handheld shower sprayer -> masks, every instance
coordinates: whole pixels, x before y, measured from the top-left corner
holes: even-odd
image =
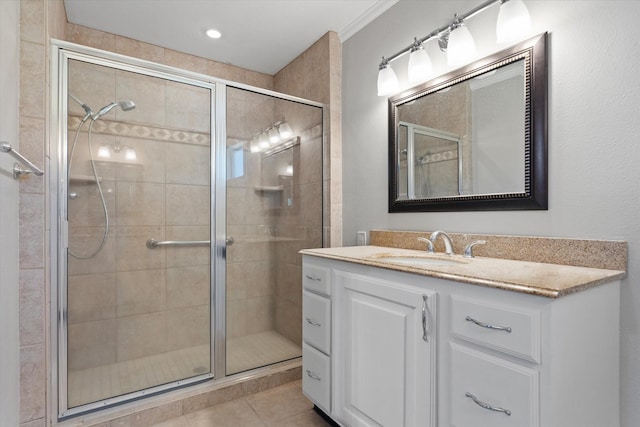
[[[135,104],[129,100],[118,102],[113,102],[107,105],[101,109],[95,114],[91,116],[94,121],[105,115],[109,112],[114,108],[119,106],[123,111],[129,111],[135,109]]]

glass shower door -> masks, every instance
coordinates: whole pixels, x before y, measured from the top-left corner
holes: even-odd
[[[212,376],[211,349],[211,259],[209,242],[211,237],[211,127],[213,86],[181,78],[106,62],[94,63],[69,58],[66,63],[67,129],[60,174],[66,178],[60,202],[66,215],[67,245],[61,247],[60,307],[67,316],[60,328],[60,397],[62,414],[70,414]]]
[[[230,375],[301,356],[302,332],[302,297],[300,248],[322,247],[323,143],[323,109],[319,106],[292,101],[233,87],[227,87],[226,194],[226,374]]]

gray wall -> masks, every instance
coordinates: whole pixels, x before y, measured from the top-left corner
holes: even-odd
[[[6,154],[0,153],[0,336],[2,340],[0,347],[0,427],[16,426],[19,422],[19,353],[18,320],[19,293],[18,282],[18,184],[11,176],[14,159]],[[19,56],[19,4],[16,0],[7,1],[1,0],[0,5],[0,78],[0,92],[2,96],[0,103],[0,141],[9,143],[18,149],[18,116]]]
[[[640,14],[640,1],[526,1],[534,25],[533,34],[550,31],[549,72],[549,211],[415,213],[411,214],[387,214],[387,100],[376,96],[377,66],[382,55],[390,55],[410,43],[414,36],[421,37],[450,20],[454,12],[464,12],[478,5],[479,1],[402,0],[397,4],[343,44],[343,113],[344,245],[355,244],[357,230],[383,229],[412,230],[442,229],[453,232],[464,232],[625,240],[629,242],[629,275],[623,282],[621,302],[621,403],[622,425],[628,427],[640,425],[640,317],[640,267],[637,261],[640,247],[640,122],[637,117],[640,106],[640,61],[638,57],[640,34],[637,18]],[[470,19],[468,26],[475,38],[482,56],[501,49],[495,42],[495,23],[498,7]],[[447,71],[443,55],[439,55],[435,43],[430,42],[427,48],[439,73]],[[406,58],[393,65],[402,84],[406,85]]]

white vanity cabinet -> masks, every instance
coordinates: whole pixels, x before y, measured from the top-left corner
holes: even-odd
[[[351,427],[380,426],[409,427],[414,426],[435,427],[435,388],[436,383],[435,362],[437,319],[437,294],[431,290],[417,288],[367,275],[353,273],[335,268],[332,272],[334,317],[332,360],[333,364],[334,416],[341,422]]]
[[[556,298],[552,298],[383,268],[304,254],[302,270],[323,271],[330,290],[325,294],[304,289],[315,296],[327,297],[331,327],[328,342],[309,326],[304,328],[303,388],[306,395],[340,425],[347,427],[377,426],[392,427],[619,427],[619,326],[620,282],[616,280]],[[330,374],[329,389],[316,390],[320,381],[305,377],[310,365],[324,365],[323,375]]]

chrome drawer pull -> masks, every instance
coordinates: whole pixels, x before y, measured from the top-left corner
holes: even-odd
[[[310,280],[315,281],[321,281],[321,278],[314,277],[308,274],[306,274],[305,277]]]
[[[316,322],[310,318],[307,317],[306,320],[307,323],[313,326],[321,327],[321,324]]]
[[[428,342],[427,323],[427,299],[428,299],[427,295],[423,294],[422,297],[423,301],[422,310],[422,322],[423,334],[422,339],[426,342]]]
[[[505,332],[509,333],[513,332],[511,327],[499,326],[494,326],[490,324],[484,323],[468,316],[466,316],[464,320],[472,322],[477,325],[484,328],[495,330],[505,331]]]
[[[314,373],[307,369],[306,372],[307,376],[314,380],[319,381],[321,381],[321,378],[314,374]]]
[[[509,416],[511,415],[511,411],[506,409],[501,408],[492,406],[485,403],[477,399],[477,397],[472,394],[466,391],[465,396],[472,399],[474,403],[483,408],[488,410],[497,412],[501,412]]]

